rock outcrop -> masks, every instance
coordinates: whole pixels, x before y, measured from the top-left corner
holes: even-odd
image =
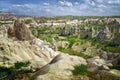
[[[118,23],[116,19],[115,19],[113,20],[109,22],[108,21],[108,25],[102,29],[101,30],[96,37],[96,40],[99,40],[110,41],[111,45],[120,45],[120,35],[119,37],[120,33],[120,26],[119,21]]]
[[[118,70],[112,69],[114,70],[106,71],[103,70],[99,72],[99,76],[100,77],[96,76],[96,80],[120,80],[120,71]]]
[[[119,47],[120,43],[120,33],[119,33],[115,35],[114,36],[111,41],[111,45],[118,45]]]
[[[101,68],[103,67],[107,64],[106,63],[104,59],[100,59],[100,57],[98,56],[96,56],[87,60],[88,64],[88,67],[89,71],[96,72],[103,69]]]
[[[10,26],[11,25],[1,25],[0,28],[0,37],[8,37],[7,31]]]
[[[101,54],[101,52],[104,52],[100,49],[96,49],[96,47],[92,45],[92,43],[88,41],[87,41],[83,43],[81,42],[80,42],[73,44],[72,49],[75,51],[83,53],[86,55],[91,56],[95,56],[99,54]]]
[[[9,59],[8,61],[6,60],[5,62],[10,62],[8,63],[12,64],[18,61],[24,61],[22,62],[26,61],[30,61],[31,62],[33,67],[38,68],[39,68],[45,65],[51,61],[57,54],[58,54],[60,53],[56,52],[50,48],[49,49],[48,45],[45,45],[46,43],[40,40],[38,40],[37,39],[36,44],[32,44],[32,45],[27,41],[14,41],[10,39],[9,39],[5,41],[4,39],[0,39],[0,54],[1,60],[0,58],[1,62],[2,62],[4,58],[5,57]]]
[[[51,48],[51,44],[42,40],[35,38],[34,37],[31,33],[29,29],[30,28],[27,28],[25,24],[20,20],[16,20],[14,24],[14,27],[10,27],[8,30],[8,34],[10,38],[4,37],[4,36],[0,38],[0,65],[5,65],[10,66],[14,64],[15,62],[20,61],[18,62],[30,61],[31,63],[32,70],[41,69],[36,72],[35,73],[31,79],[35,77],[36,80],[41,80],[39,79],[48,80],[62,80],[60,79],[66,80],[70,80],[72,75],[72,70],[73,70],[75,65],[82,64],[87,64],[85,59],[80,57],[68,55],[69,54],[64,54],[54,50]],[[17,39],[15,40],[12,38],[10,37],[14,37]],[[43,74],[45,75],[40,75]]]
[[[2,63],[0,64],[4,63],[3,61],[6,56],[7,61],[6,59],[5,62],[9,62],[10,66],[11,65],[16,62],[19,61],[29,61],[31,62],[31,66],[33,66],[35,68],[39,68],[45,65],[51,61],[55,56],[59,54],[59,52],[57,52],[50,48],[51,44],[47,42],[45,42],[39,39],[35,38],[32,34],[29,29],[23,21],[18,19],[19,20],[16,20],[13,27],[8,27],[8,31],[5,26],[4,28],[6,29],[0,28],[1,31],[0,35],[2,35],[2,37],[0,37],[0,58],[2,59],[0,59]],[[11,38],[8,38],[3,34],[7,34],[9,35],[7,36]],[[15,40],[11,37],[14,37],[18,39],[14,41]]]
[[[65,27],[61,28],[60,34],[61,36],[74,35],[72,36],[76,35],[75,36],[77,35],[81,38],[91,38],[96,36],[96,33],[93,27],[89,28],[83,25],[81,26],[75,26],[71,27],[73,26],[67,27]]]
[[[13,29],[11,26],[8,30],[8,34],[10,37],[14,37],[18,39],[19,40],[23,40],[21,41],[26,40],[33,40],[35,38],[32,34],[30,30],[28,28],[26,24],[20,19],[19,19],[15,21],[14,24]]]
[[[71,80],[72,76],[72,70],[74,70],[74,66],[79,64],[83,64],[86,65],[87,64],[85,59],[84,59],[80,57],[75,56],[71,56],[67,54],[61,54],[55,59],[57,60],[58,58],[58,61],[54,63],[50,63],[49,66],[47,65],[46,64],[47,68],[46,66],[45,70],[48,70],[49,67],[49,70],[46,74],[40,75],[36,77],[36,80]],[[37,71],[40,72],[42,71]]]

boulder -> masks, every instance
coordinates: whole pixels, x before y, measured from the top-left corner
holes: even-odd
[[[86,65],[87,64],[85,59],[82,58],[77,56],[73,56],[66,54],[62,54],[62,52],[59,56],[58,54],[58,57],[54,59],[53,60],[53,61],[44,67],[47,67],[43,69],[46,70],[44,72],[42,68],[41,70],[36,73],[35,73],[33,77],[35,78],[33,79],[40,80],[70,80],[72,77],[72,70],[74,70],[74,66],[79,64],[83,64]],[[40,73],[43,72],[43,73],[47,70],[49,71],[45,74],[44,74]]]
[[[106,63],[104,59],[100,59],[100,57],[98,56],[96,56],[87,60],[88,64],[87,67],[88,65],[88,70],[93,72],[97,72],[98,70],[102,70],[100,69],[104,66],[102,65],[106,65]]]
[[[120,80],[120,71],[118,70],[113,69],[113,70],[106,71],[104,70],[99,71],[99,75],[101,75],[95,79],[100,80]]]
[[[59,47],[65,48],[65,49],[69,47],[69,42],[67,41],[58,41],[57,43],[56,41],[56,46]]]

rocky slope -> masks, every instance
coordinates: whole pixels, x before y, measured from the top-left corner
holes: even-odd
[[[91,71],[97,73],[100,77],[95,78],[97,80],[104,80],[106,79],[111,80],[109,77],[111,75],[112,75],[114,76],[111,78],[114,80],[120,79],[119,76],[120,75],[114,75],[118,72],[119,74],[119,71],[111,71],[108,66],[115,65],[120,65],[119,60],[120,60],[120,56],[119,53],[109,55],[111,54],[107,53],[109,54],[101,54],[99,58],[99,56],[96,56],[92,58],[87,59],[87,60],[81,57],[69,55],[70,54],[65,54],[58,51],[56,51],[53,49],[51,48],[54,46],[47,42],[34,37],[29,29],[29,26],[26,25],[23,20],[19,19],[14,22],[14,25],[4,26],[0,26],[0,66],[6,66],[8,67],[12,65],[16,62],[18,61],[22,62],[29,61],[31,62],[31,67],[34,72],[30,74],[30,78],[29,76],[28,79],[25,77],[23,77],[16,80],[20,80],[60,80],[74,80],[74,77],[72,71],[74,70],[74,66],[82,64],[87,65],[89,71]],[[102,74],[104,74],[104,70],[109,70],[110,74],[109,76],[107,76],[107,77]],[[82,80],[90,79],[89,77],[85,75],[87,77],[83,79]],[[92,44],[86,43],[86,44],[85,48],[87,45],[88,47]],[[74,49],[76,47],[75,44],[72,48]],[[117,39],[118,41],[112,43],[118,43],[119,39]],[[81,76],[79,79],[83,78],[85,76]],[[81,45],[80,48],[85,47],[83,46]],[[116,39],[115,37],[111,39]],[[88,29],[84,31],[86,32]],[[87,53],[89,53],[89,49]],[[15,80],[17,79],[12,78]],[[118,35],[117,38],[119,38]],[[90,29],[89,31],[91,31]],[[90,55],[92,55],[91,53]],[[93,79],[94,80],[94,77]]]
[[[0,51],[1,63],[5,56],[9,61],[8,62],[12,64],[13,63],[17,61],[28,61],[32,62],[32,66],[34,67],[38,67],[39,68],[50,62],[58,53],[59,55],[59,52],[56,52],[49,47],[50,45],[50,44],[39,39],[35,38],[33,38],[33,36],[29,30],[25,25],[20,22],[15,21],[15,24],[12,30],[10,31],[10,29],[8,30],[9,32],[8,31],[8,36],[13,37],[15,38],[8,38],[1,34],[0,35],[2,35],[0,39]],[[11,32],[15,32],[13,36],[11,36],[10,32]],[[6,31],[5,34],[7,34]],[[28,40],[30,41],[27,41]]]
[[[56,80],[56,79],[63,78],[67,79],[66,78],[70,79],[70,77],[69,76],[73,75],[72,74],[71,70],[75,69],[72,67],[77,64],[87,64],[85,59],[76,56],[72,56],[58,52],[59,51],[55,51],[50,47],[53,46],[49,43],[39,39],[35,38],[31,33],[25,24],[20,20],[16,20],[13,26],[14,27],[10,26],[7,30],[7,32],[2,33],[0,37],[0,65],[3,66],[10,66],[14,64],[14,63],[18,61],[23,62],[28,61],[32,62],[31,63],[30,67],[31,66],[33,70],[39,69],[38,72],[40,72],[40,73],[36,75],[37,72],[33,75],[33,79],[35,75],[36,77],[34,78],[38,80],[41,79],[50,79],[52,80],[52,77]],[[48,64],[50,64],[49,71],[46,75],[38,77],[41,73],[44,74],[43,70],[44,71],[48,68],[44,67]],[[41,71],[40,67],[41,68],[45,68]],[[62,74],[68,75],[66,77],[63,75]],[[8,34],[6,36],[2,35],[4,34]],[[57,56],[59,56],[59,58],[54,58]],[[57,61],[59,62],[55,63],[57,59]],[[55,77],[52,76],[56,75]],[[48,77],[43,77],[46,76]],[[2,30],[4,30],[3,28]],[[53,64],[54,63],[56,64]],[[67,73],[68,72],[70,73]],[[48,75],[50,76],[47,76]]]

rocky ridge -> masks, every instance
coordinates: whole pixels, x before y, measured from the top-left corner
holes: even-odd
[[[51,75],[47,77],[45,77],[39,76],[41,77],[37,78],[39,75],[41,74],[37,75],[37,76],[35,79],[39,80],[39,78],[45,79],[46,78],[52,79],[52,77],[55,79],[59,79],[52,76],[54,76],[56,73],[56,77],[58,76],[60,78],[64,77],[66,76],[60,74],[62,73],[66,75],[67,75],[65,79],[70,79],[70,77],[68,77],[72,75],[71,69],[72,70],[74,69],[73,66],[79,64],[87,64],[85,59],[76,56],[72,56],[55,51],[51,48],[50,49],[51,44],[42,40],[38,39],[34,37],[33,36],[27,27],[22,21],[18,20],[14,23],[13,27],[11,26],[6,30],[9,32],[4,32],[4,33],[9,35],[5,37],[3,34],[0,34],[1,35],[2,35],[0,39],[0,65],[8,66],[13,65],[15,62],[20,61],[20,62],[29,61],[31,62],[31,65],[30,65],[32,68],[34,70],[42,68],[48,64],[50,64],[49,71],[46,75]],[[57,56],[61,57],[60,58],[59,60],[57,57],[58,62],[54,64],[51,64],[55,62],[53,59]],[[48,68],[44,68],[46,69],[42,71],[44,71]],[[45,74],[41,72],[41,71],[39,72],[43,74]],[[53,73],[55,74],[51,74],[51,72]],[[33,77],[35,75],[34,73]],[[12,36],[11,34],[12,32]],[[64,68],[63,66],[64,64]],[[5,65],[4,64],[5,62]],[[63,71],[65,72],[62,72]],[[57,73],[58,72],[60,73]],[[70,73],[67,73],[68,72]]]

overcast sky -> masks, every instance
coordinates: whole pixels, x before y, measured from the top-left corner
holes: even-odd
[[[14,13],[26,15],[44,16],[62,16],[67,15],[84,16],[105,16],[116,15],[120,15],[120,0],[0,0],[0,11],[12,12]]]

